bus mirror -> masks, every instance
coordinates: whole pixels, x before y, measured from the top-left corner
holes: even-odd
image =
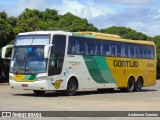
[[[52,45],[53,47],[52,43],[51,45],[46,45],[44,49],[44,58],[49,58],[49,52]]]
[[[1,55],[2,59],[10,59],[10,57],[6,57],[7,51],[9,48],[13,48],[13,45],[8,45],[2,48],[2,54]]]

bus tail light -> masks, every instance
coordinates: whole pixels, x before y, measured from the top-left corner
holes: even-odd
[[[39,77],[35,79],[35,81],[48,80],[48,77],[46,76],[42,76],[44,77]]]

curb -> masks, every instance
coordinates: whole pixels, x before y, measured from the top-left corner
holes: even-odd
[[[0,85],[9,85],[9,83],[0,83]]]

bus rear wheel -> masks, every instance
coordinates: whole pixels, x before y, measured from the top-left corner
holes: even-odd
[[[39,90],[33,90],[34,94],[37,96],[43,96],[45,93],[45,91]]]
[[[77,83],[75,79],[71,78],[68,83],[67,87],[67,91],[66,89],[65,94],[68,96],[73,96],[75,94],[78,87]]]
[[[138,78],[136,83],[135,86],[135,91],[137,92],[141,91],[141,90],[143,86],[143,80],[140,78]]]
[[[135,88],[135,82],[133,77],[130,77],[127,84],[127,88],[121,88],[120,90],[123,92],[133,92]]]
[[[128,81],[127,88],[126,87],[127,92],[133,92],[135,87],[135,82],[133,77],[130,77]]]

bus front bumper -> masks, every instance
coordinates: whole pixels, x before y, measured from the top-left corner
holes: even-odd
[[[10,82],[10,87],[13,88],[17,89],[30,90],[48,90],[48,85],[47,80],[44,80],[32,82],[17,82],[12,80],[8,81]]]

